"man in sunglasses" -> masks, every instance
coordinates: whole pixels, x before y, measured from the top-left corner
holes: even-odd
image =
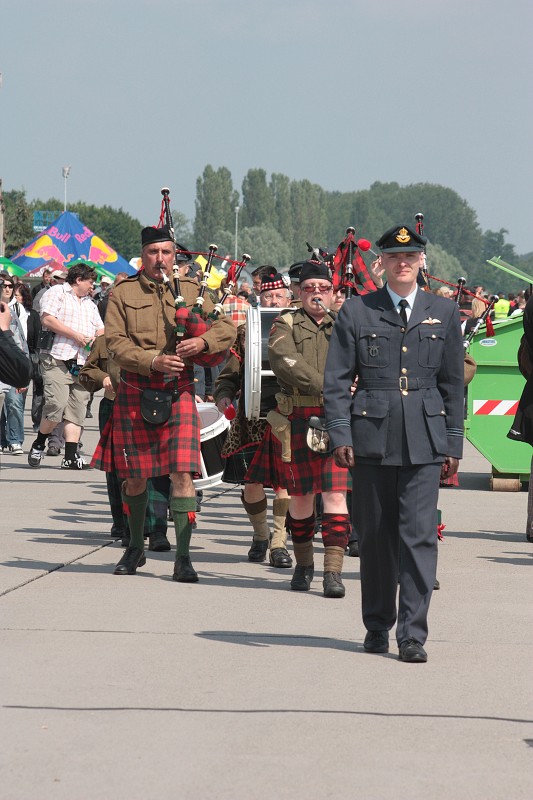
[[[323,498],[322,535],[325,548],[323,586],[324,596],[330,598],[344,597],[345,589],[341,577],[343,558],[349,535],[350,523],[346,503],[346,493],[350,486],[349,471],[336,465],[332,457],[324,453],[317,453],[308,448],[307,437],[310,416],[323,416],[323,378],[327,352],[336,314],[329,310],[333,303],[333,287],[331,273],[327,264],[310,261],[303,263],[300,275],[301,308],[283,313],[273,324],[269,340],[269,361],[282,391],[276,395],[278,420],[285,417],[290,427],[290,455],[285,451],[283,455],[280,442],[269,428],[244,480],[272,487],[285,486],[291,497],[286,527],[291,532],[296,565],[290,588],[295,591],[309,591],[314,574],[313,537],[315,530],[314,498],[320,492]]]

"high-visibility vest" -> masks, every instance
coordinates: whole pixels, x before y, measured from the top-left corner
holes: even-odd
[[[504,319],[508,316],[510,308],[510,301],[503,298],[494,304],[494,316],[495,320]]]

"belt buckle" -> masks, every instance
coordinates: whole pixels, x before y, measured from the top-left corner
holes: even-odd
[[[408,380],[407,376],[403,376],[399,377],[399,388],[401,392],[405,391],[406,393],[409,389],[408,384]]]

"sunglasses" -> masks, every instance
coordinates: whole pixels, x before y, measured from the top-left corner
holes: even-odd
[[[317,286],[313,285],[311,286],[302,286],[301,289],[307,294],[311,294],[317,292],[321,294],[325,294],[329,293],[332,289],[332,285],[324,286]]]

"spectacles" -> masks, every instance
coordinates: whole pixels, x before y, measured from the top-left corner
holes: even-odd
[[[14,288],[13,284],[8,283],[4,282],[3,287],[3,288],[11,290],[15,289]]]
[[[319,286],[313,285],[311,286],[301,286],[301,290],[308,294],[316,293],[317,292],[321,294],[325,294],[329,293],[332,289],[332,285],[324,286]]]

